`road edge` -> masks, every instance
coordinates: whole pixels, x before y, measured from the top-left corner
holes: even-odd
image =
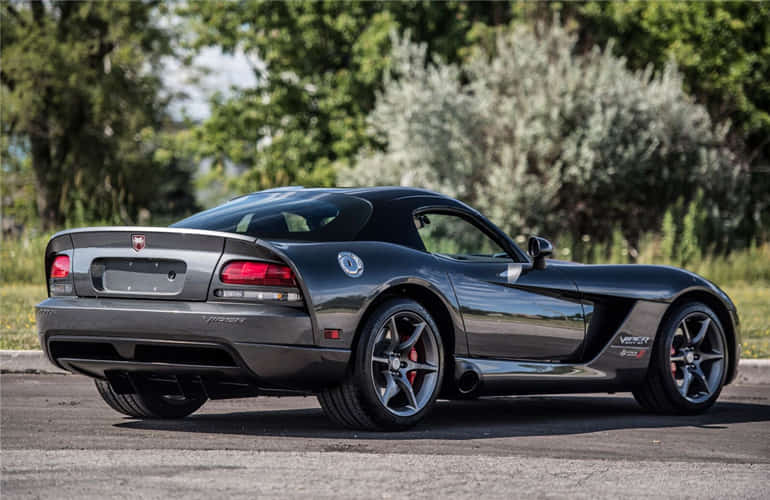
[[[765,385],[770,384],[770,359],[742,359],[739,363],[737,375],[734,382],[735,384],[756,385],[760,384]]]
[[[69,372],[62,370],[51,363],[41,350],[0,350],[0,373],[60,374],[68,374]],[[770,359],[745,359],[740,361],[737,377],[733,383],[745,385],[770,385]]]
[[[0,373],[18,373],[41,374],[68,374],[69,372],[63,370],[53,365],[41,350],[0,350]]]

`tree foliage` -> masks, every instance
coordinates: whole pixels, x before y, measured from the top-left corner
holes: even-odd
[[[354,169],[345,172],[338,180],[354,179],[356,183],[418,185],[458,197],[486,213],[509,233],[588,234],[607,242],[612,236],[613,225],[618,224],[632,244],[643,232],[658,228],[667,207],[682,197],[689,201],[700,188],[710,217],[716,221],[722,237],[737,225],[741,212],[744,166],[725,144],[726,127],[714,125],[704,107],[696,104],[682,89],[682,76],[672,64],[660,72],[628,70],[625,59],[614,56],[611,48],[576,54],[576,38],[557,23],[549,28],[521,25],[496,37],[493,51],[480,51],[460,65],[429,58],[426,46],[406,39],[395,41],[391,68],[369,122],[385,150],[367,149]]]
[[[714,122],[731,122],[728,140],[731,148],[743,157],[750,167],[750,201],[742,232],[747,236],[761,231],[762,226],[770,233],[770,114],[770,3],[764,2],[632,2],[542,3],[517,4],[516,21],[530,23],[534,20],[550,21],[554,12],[560,12],[562,18],[578,32],[580,50],[588,50],[597,44],[603,47],[613,41],[612,49],[614,53],[625,56],[632,69],[644,69],[650,64],[661,71],[670,60],[675,60],[682,75],[685,90],[706,107]]]
[[[666,208],[690,206],[699,189],[698,214],[685,221],[685,211],[676,212],[674,226],[695,225],[698,244],[726,247],[725,236],[739,234],[744,242],[770,227],[770,5],[747,2],[599,2],[577,3],[467,2],[320,2],[200,1],[169,4],[154,2],[4,1],[0,7],[2,202],[5,218],[23,222],[39,217],[47,227],[98,220],[133,221],[149,211],[154,215],[190,211],[193,202],[189,160],[214,167],[197,181],[213,193],[235,167],[243,174],[222,189],[228,193],[288,184],[323,185],[351,182],[351,165],[357,182],[406,182],[431,186],[466,199],[516,231],[570,231],[572,242],[589,233],[603,242],[620,241],[615,226],[632,245],[640,231],[659,228]],[[189,31],[184,39],[194,48],[213,46],[256,56],[258,85],[213,98],[211,117],[199,125],[169,124],[166,108],[169,97],[159,75],[163,56],[180,57],[173,49],[176,36],[167,26],[180,19]],[[536,22],[552,24],[556,11],[575,37],[534,34]],[[392,33],[408,33],[411,41],[392,52]],[[499,38],[499,32],[512,29],[523,38]]]
[[[156,4],[150,2],[2,2],[2,65],[1,78],[3,154],[3,174],[13,181],[35,177],[35,211],[46,228],[59,226],[75,214],[83,220],[122,221],[136,219],[141,209],[165,212],[189,209],[193,200],[189,189],[189,173],[172,158],[160,163],[155,158],[165,117],[165,101],[157,72],[161,56],[172,54],[170,34],[157,26]],[[15,193],[3,192],[3,199],[12,198]],[[4,191],[15,186],[12,182],[3,186]]]
[[[255,68],[259,78],[258,87],[239,91],[232,99],[214,101],[211,117],[196,130],[197,157],[211,159],[220,171],[229,163],[243,166],[245,171],[236,184],[241,191],[288,184],[328,185],[334,182],[335,166],[349,164],[362,146],[373,144],[366,131],[366,115],[373,108],[375,91],[381,83],[382,73],[389,63],[389,32],[408,28],[415,39],[426,42],[429,51],[452,61],[458,60],[476,24],[502,24],[510,21],[510,6],[506,4],[447,2],[274,2],[247,1],[238,3],[190,2],[178,11],[193,23],[196,33],[195,46],[218,46],[228,51],[239,49],[255,55],[265,63],[265,71]]]

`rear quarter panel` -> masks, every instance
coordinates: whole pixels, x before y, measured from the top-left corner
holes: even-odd
[[[361,242],[301,243],[283,243],[273,242],[269,244],[294,264],[307,294],[306,301],[314,317],[317,333],[316,344],[325,347],[351,348],[357,330],[367,310],[380,294],[398,285],[409,284],[421,286],[433,292],[442,302],[450,314],[455,332],[456,353],[467,354],[467,346],[455,296],[446,271],[438,260],[432,255],[395,244],[365,241]],[[350,277],[343,272],[337,260],[339,253],[344,251],[352,252],[360,257],[364,265],[364,272],[358,277]],[[341,340],[325,339],[322,332],[326,329],[341,329],[343,333]]]

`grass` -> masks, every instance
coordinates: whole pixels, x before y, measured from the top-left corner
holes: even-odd
[[[34,306],[46,297],[45,286],[22,283],[3,285],[0,291],[0,349],[40,349],[35,328]],[[758,282],[752,283],[740,282],[723,287],[737,305],[740,316],[744,358],[770,358],[770,286],[770,282]]]
[[[43,258],[48,240],[52,234],[26,234],[20,238],[3,238],[0,244],[0,283],[45,283],[45,278]]]
[[[40,347],[35,327],[35,313],[34,306],[41,301],[46,298],[46,289],[44,285],[25,284],[3,284],[0,290],[0,349],[39,349]]]
[[[770,282],[760,282],[748,283],[742,282],[723,287],[725,292],[729,295],[736,305],[741,323],[740,327],[742,336],[743,358],[770,358]]]

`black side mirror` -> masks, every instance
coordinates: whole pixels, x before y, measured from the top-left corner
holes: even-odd
[[[545,269],[546,266],[545,259],[553,254],[553,246],[549,240],[535,236],[529,237],[528,246],[528,253],[533,259],[533,265],[535,269]]]

